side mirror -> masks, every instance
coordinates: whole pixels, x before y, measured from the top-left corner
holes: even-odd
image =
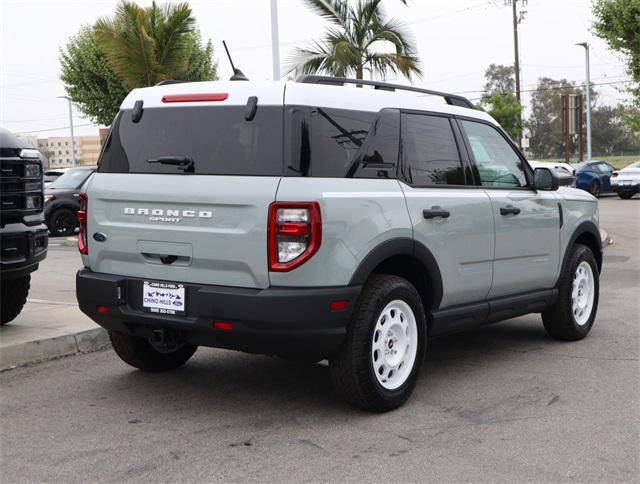
[[[534,171],[534,186],[537,190],[548,191],[557,191],[560,185],[560,181],[558,176],[555,171],[548,168],[536,168]]]

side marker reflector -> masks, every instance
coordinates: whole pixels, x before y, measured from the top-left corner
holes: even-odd
[[[101,314],[109,314],[110,312],[109,308],[107,306],[99,305],[97,306],[96,307],[96,311]]]
[[[348,306],[348,301],[346,300],[335,300],[330,302],[330,310],[333,312],[337,312],[346,310]]]
[[[233,330],[233,325],[231,322],[219,321],[214,321],[212,326],[216,329],[229,332]]]

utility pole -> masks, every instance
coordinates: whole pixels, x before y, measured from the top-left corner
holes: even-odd
[[[277,0],[271,0],[271,23],[272,45],[273,78],[274,81],[279,81],[281,77],[280,72],[279,43],[278,20]]]
[[[522,106],[521,94],[520,73],[519,48],[518,31],[518,25],[523,19],[526,11],[518,12],[517,2],[520,1],[526,4],[526,0],[506,0],[506,3],[511,5],[512,9],[513,32],[514,42],[514,52],[515,58],[514,65],[516,98],[520,106]],[[522,129],[521,127],[519,133],[517,143],[520,148],[522,147]],[[522,126],[522,121],[520,118],[520,126]]]
[[[76,148],[74,135],[74,131],[72,109],[72,104],[70,99],[66,96],[56,96],[59,98],[66,99],[68,102],[68,107],[70,127],[71,141],[71,151],[72,167],[75,168],[76,166]]]
[[[585,87],[586,95],[586,129],[587,157],[587,161],[590,161],[592,157],[591,142],[591,113],[590,90],[591,83],[590,82],[590,57],[589,44],[585,42],[576,44],[577,45],[584,47],[585,51],[586,71],[586,89]]]

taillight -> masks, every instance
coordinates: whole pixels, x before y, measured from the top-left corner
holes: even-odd
[[[611,176],[612,177],[616,177],[620,174],[618,172],[614,171]]]
[[[80,203],[80,208],[76,215],[79,227],[78,244],[78,248],[80,253],[84,255],[88,255],[87,221],[88,197],[86,193],[79,193]]]
[[[269,270],[275,272],[286,272],[298,267],[314,255],[320,247],[322,232],[322,224],[319,204],[315,202],[274,202],[269,206],[268,229],[268,250]]]

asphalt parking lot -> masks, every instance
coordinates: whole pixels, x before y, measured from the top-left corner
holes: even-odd
[[[202,348],[182,369],[166,374],[145,374],[127,367],[110,350],[66,358],[0,373],[1,482],[57,481],[76,482],[141,480],[146,481],[352,481],[387,482],[414,481],[447,482],[478,481],[557,482],[562,481],[637,482],[640,478],[640,199],[624,200],[609,196],[600,200],[601,224],[615,241],[606,249],[597,322],[588,339],[573,343],[556,342],[547,338],[538,315],[527,316],[430,343],[422,377],[411,400],[397,411],[381,415],[363,413],[346,406],[333,394],[326,366],[294,364],[280,359]],[[48,258],[34,277],[32,299],[74,301],[73,275],[80,259],[75,249],[53,242]]]

